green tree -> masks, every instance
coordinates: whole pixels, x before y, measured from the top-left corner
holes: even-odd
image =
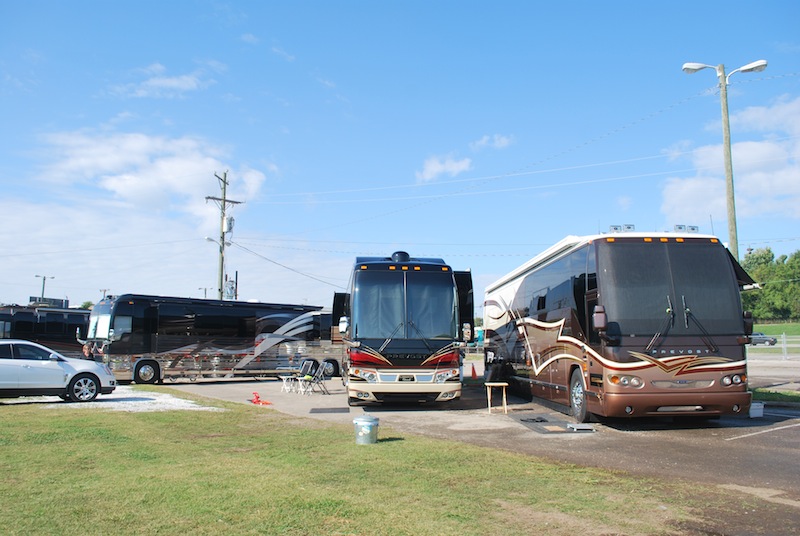
[[[743,305],[746,310],[752,311],[754,317],[758,320],[786,320],[800,318],[800,250],[789,256],[783,255],[776,259],[770,248],[762,248],[755,250],[749,250],[742,262],[742,266],[759,285],[759,289],[743,293]]]
[[[81,304],[80,309],[87,309],[87,310],[92,308],[94,304],[90,301],[86,301]]]

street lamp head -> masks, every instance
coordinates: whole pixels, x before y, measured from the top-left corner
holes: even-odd
[[[715,69],[715,67],[700,63],[688,62],[683,64],[682,70],[687,73],[691,74],[703,69],[710,68]]]
[[[761,72],[766,68],[768,64],[766,60],[758,60],[748,64],[737,70],[743,72]]]

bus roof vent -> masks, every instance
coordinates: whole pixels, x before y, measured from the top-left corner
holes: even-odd
[[[410,260],[410,256],[407,252],[401,251],[397,251],[392,254],[391,258],[393,262],[407,262]]]

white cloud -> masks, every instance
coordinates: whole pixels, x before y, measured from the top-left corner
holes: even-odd
[[[166,76],[166,67],[157,62],[137,71],[146,79],[136,82],[115,85],[110,88],[110,92],[117,96],[128,98],[180,98],[186,93],[204,89],[216,83],[214,79],[207,77],[207,73],[202,68],[190,73],[170,76]],[[210,61],[206,65],[216,71],[224,70],[225,66],[218,62]]]
[[[223,176],[229,156],[227,149],[193,137],[174,138],[102,130],[52,133],[44,138],[49,159],[41,174],[0,200],[0,212],[27,216],[10,218],[5,229],[5,251],[0,253],[0,303],[23,303],[42,286],[35,273],[56,277],[47,281],[47,296],[69,299],[73,305],[99,299],[102,287],[114,294],[129,292],[201,297],[207,287],[209,298],[216,295],[218,247],[206,241],[204,236],[217,236],[220,212],[217,204],[204,198],[221,194],[215,174]],[[247,166],[229,169],[227,198],[246,202],[228,210],[239,222],[231,238],[235,242],[241,238],[249,248],[266,257],[278,257],[285,266],[311,275],[347,274],[350,260],[330,270],[331,260],[326,252],[295,251],[300,245],[296,239],[277,255],[273,239],[269,248],[253,240],[261,229],[247,217],[248,201],[257,200],[269,175],[279,173],[275,164],[267,164],[264,171]],[[231,277],[241,272],[240,298],[266,301],[328,305],[333,287],[307,278],[233,245],[226,250],[226,273]]]
[[[245,33],[247,34],[244,34],[240,37],[243,42],[254,45],[259,43],[261,41],[254,35],[249,33]]]
[[[742,111],[731,115],[730,120],[732,127],[744,131],[760,131],[770,133],[776,131],[784,132],[792,136],[800,135],[800,102],[800,98],[791,99],[785,96],[777,100],[772,106],[750,107]]]
[[[209,218],[209,212],[204,195],[216,195],[214,173],[222,174],[227,169],[223,159],[228,156],[226,149],[198,138],[187,137],[172,138],[134,133],[111,133],[104,131],[82,131],[50,134],[44,138],[49,145],[47,153],[54,156],[41,172],[38,180],[66,191],[78,185],[95,189],[92,198],[95,202],[106,201],[136,209],[155,211],[170,210],[193,215],[200,218]],[[230,184],[229,195],[234,200],[238,195],[245,199],[255,197],[266,178],[264,173],[248,167],[229,173]]]
[[[416,176],[419,182],[430,182],[442,175],[448,175],[453,177],[471,169],[471,160],[468,158],[457,160],[448,154],[447,156],[433,156],[426,159],[423,165],[423,170],[416,172]]]
[[[770,106],[749,108],[732,116],[731,120],[741,140],[743,132],[761,132],[769,134],[767,139],[738,141],[732,145],[732,154],[736,212],[737,218],[777,217],[800,218],[800,141],[796,138],[800,128],[800,97],[789,101],[783,97]],[[693,223],[704,221],[711,217],[716,221],[727,221],[725,176],[722,149],[721,145],[699,147],[689,153],[697,173],[692,177],[674,177],[665,182],[661,210],[667,221]]]
[[[620,210],[624,211],[628,211],[633,204],[633,199],[629,196],[621,196],[617,198],[617,204]]]
[[[281,48],[282,47],[274,46],[270,49],[274,54],[280,57],[289,62],[295,61],[295,56],[290,54]]]
[[[485,148],[502,149],[507,147],[513,143],[513,136],[506,136],[498,134],[494,134],[493,136],[485,135],[481,138],[469,144],[471,150],[478,151]]]
[[[672,178],[667,180],[662,191],[663,199],[661,210],[668,222],[698,225],[711,219],[717,222],[726,220],[725,180],[705,177],[696,177],[694,178]]]

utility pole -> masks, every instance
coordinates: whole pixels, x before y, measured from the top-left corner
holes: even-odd
[[[44,301],[45,293],[45,284],[47,279],[54,279],[54,276],[36,275],[35,276],[35,277],[40,278],[42,278],[42,284],[41,297],[42,301]]]
[[[229,183],[227,179],[227,170],[222,177],[215,173],[215,177],[218,179],[222,193],[221,197],[206,196],[206,201],[214,200],[220,208],[220,219],[219,252],[218,283],[218,299],[223,300],[224,276],[224,254],[226,241],[225,240],[225,234],[228,230],[226,216],[227,206],[232,205],[241,204],[242,202],[227,199],[227,187]]]

